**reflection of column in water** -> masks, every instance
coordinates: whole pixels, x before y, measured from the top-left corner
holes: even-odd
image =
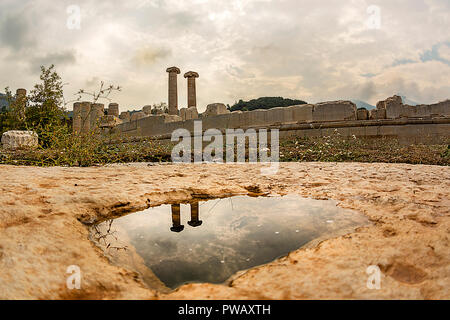
[[[172,220],[173,226],[169,229],[173,232],[180,232],[184,230],[184,225],[181,225],[180,206],[180,204],[174,204],[172,205],[171,206],[172,216]]]
[[[199,203],[197,202],[190,204],[191,210],[191,221],[188,222],[189,225],[193,227],[197,227],[201,225],[203,221],[199,220]]]

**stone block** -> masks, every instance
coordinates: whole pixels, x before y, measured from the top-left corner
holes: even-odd
[[[450,100],[446,100],[438,103],[429,105],[430,107],[431,116],[436,117],[450,117]]]
[[[230,112],[225,105],[226,104],[218,103],[213,103],[215,104],[210,104],[208,105],[206,110],[203,114],[204,117],[223,114],[230,113]]]
[[[293,121],[299,123],[305,123],[312,122],[313,118],[312,113],[313,115],[313,110],[314,106],[310,104],[306,104],[304,105],[300,105],[288,107],[292,109],[293,113]]]
[[[277,108],[272,108],[267,110],[267,119],[268,123],[272,124],[289,122],[289,117],[292,122],[292,115],[289,116],[289,114],[292,114],[292,110],[284,107],[275,107]]]
[[[14,130],[3,133],[1,140],[3,148],[13,150],[25,148],[34,148],[38,146],[38,136],[35,132],[31,131],[25,131]]]
[[[111,115],[105,115],[101,118],[100,123],[100,128],[112,128],[122,123],[123,121],[119,118],[115,116]]]
[[[119,105],[116,103],[110,103],[108,107],[108,111],[107,113],[108,115],[112,115],[118,117],[119,117]]]
[[[356,120],[356,106],[353,102],[349,101],[333,101],[331,102],[326,102],[315,104],[313,110],[313,121],[318,122],[335,121]]]
[[[182,119],[182,121],[186,121],[186,114],[187,108],[182,108],[179,110],[179,114]]]
[[[183,120],[182,119],[180,116],[176,115],[167,114],[163,114],[162,116],[164,120],[165,123],[175,122],[179,122]]]
[[[369,118],[369,113],[367,109],[365,108],[361,108],[357,109],[357,120],[368,120]]]
[[[140,112],[133,112],[135,113],[131,114],[130,121],[135,121],[146,117],[149,116],[142,111],[138,111]]]
[[[150,115],[152,114],[152,107],[151,105],[148,105],[144,106],[142,110],[145,114]]]
[[[98,128],[99,125],[102,117],[104,116],[104,106],[105,105],[96,103],[91,105],[90,118],[90,125],[91,129],[96,128]]]
[[[199,118],[198,112],[196,107],[190,107],[186,109],[185,114],[185,120],[194,120]]]
[[[124,111],[123,113],[122,111],[119,117],[123,122],[129,122],[131,118],[131,115],[129,111]]]
[[[402,98],[399,96],[394,96],[389,98],[384,101],[377,103],[377,109],[381,110],[385,109],[386,111],[386,119],[397,119],[405,117],[408,117],[408,108],[403,105]]]
[[[243,123],[245,127],[260,126],[267,125],[271,122],[269,117],[269,113],[268,110],[260,109],[256,109],[258,110],[249,111],[248,114],[247,123]]]
[[[230,128],[239,128],[241,125],[240,117],[243,112],[241,111],[235,111],[230,113],[230,120],[229,124]]]

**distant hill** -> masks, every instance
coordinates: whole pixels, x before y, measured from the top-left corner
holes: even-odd
[[[371,105],[366,102],[359,100],[355,99],[350,101],[352,101],[352,102],[356,104],[357,108],[366,108],[367,110],[371,110],[376,108],[375,106]]]
[[[277,107],[286,107],[296,105],[306,104],[308,103],[302,100],[290,99],[279,97],[263,97],[247,101],[240,100],[232,106],[227,108],[231,111],[250,111],[258,109],[269,109]]]

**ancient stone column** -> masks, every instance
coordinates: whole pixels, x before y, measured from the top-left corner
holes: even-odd
[[[19,96],[25,97],[27,93],[26,89],[20,88],[16,90],[16,94],[19,98]]]
[[[75,102],[73,105],[73,134],[77,134],[81,133],[82,124],[81,115],[81,103],[79,102]]]
[[[196,107],[196,88],[195,79],[199,77],[199,74],[195,72],[191,71],[190,71],[186,73],[185,72],[184,77],[188,79],[188,92],[187,96],[188,100],[188,104],[187,107]]]
[[[91,108],[90,117],[90,128],[92,129],[97,128],[99,127],[101,118],[104,116],[104,105],[102,104],[94,103],[96,104],[92,104]]]
[[[26,96],[27,92],[26,89],[24,89],[20,88],[16,90],[16,116],[17,116],[19,120],[24,121],[25,119],[25,115],[27,98]]]
[[[181,209],[180,204],[174,204],[172,205],[171,206],[172,216],[172,220],[173,226],[169,229],[173,232],[180,232],[184,230],[184,225],[181,225],[181,215],[180,213]]]
[[[176,67],[171,67],[166,70],[169,74],[169,79],[168,88],[169,86],[168,95],[168,102],[169,114],[174,115],[178,115],[178,108],[177,87],[177,75],[180,74],[180,69]]]
[[[81,102],[80,112],[81,120],[81,131],[79,131],[83,134],[86,134],[90,132],[91,128],[90,123],[91,103],[89,102]]]
[[[188,224],[193,227],[197,227],[201,225],[203,221],[199,220],[199,203],[197,202],[190,204],[191,210],[191,221],[188,221]]]
[[[119,105],[116,103],[110,103],[108,107],[108,115],[112,115],[118,117],[119,117]]]

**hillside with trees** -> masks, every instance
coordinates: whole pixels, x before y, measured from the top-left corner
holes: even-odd
[[[307,102],[301,100],[291,99],[279,97],[263,97],[247,101],[240,100],[232,106],[227,108],[231,111],[250,111],[258,109],[269,109],[277,107],[286,107],[296,105],[307,104]]]

